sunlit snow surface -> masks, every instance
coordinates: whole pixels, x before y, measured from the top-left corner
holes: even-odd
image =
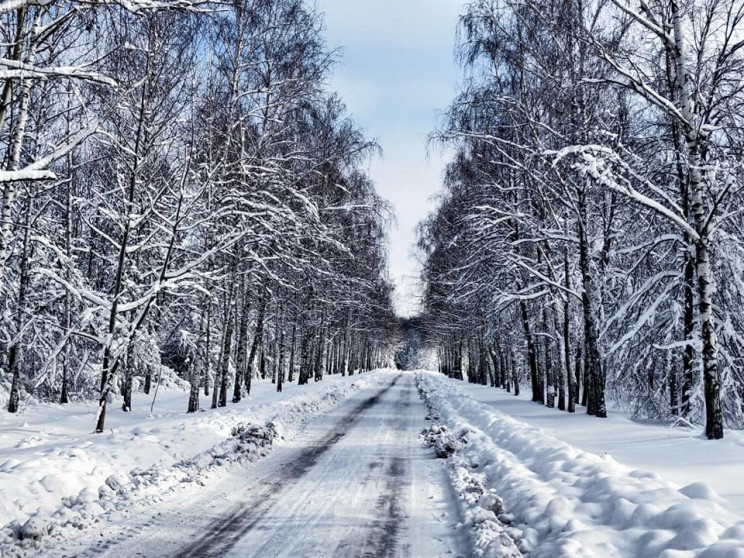
[[[26,555],[61,556],[174,556],[299,557],[310,556],[469,556],[455,498],[448,484],[443,462],[421,443],[420,432],[426,422],[426,410],[415,387],[413,374],[379,371],[351,378],[330,378],[295,391],[305,396],[273,397],[263,415],[275,421],[292,414],[300,397],[312,403],[299,412],[289,435],[263,459],[218,468],[200,488],[199,483],[185,483],[157,492],[148,501],[128,501],[129,508],[102,511],[79,533],[64,527],[65,541],[50,535],[43,543],[25,545]],[[154,483],[162,490],[163,481]]]
[[[187,387],[170,377],[160,389],[151,415],[151,398],[138,393],[131,414],[111,405],[107,434],[92,434],[95,404],[27,404],[18,415],[0,414],[0,519],[4,526],[0,555],[83,556],[448,556],[617,557],[715,558],[744,557],[744,447],[740,433],[728,432],[725,441],[708,442],[698,432],[633,421],[617,412],[605,420],[549,409],[498,389],[470,385],[426,371],[415,374],[379,371],[349,378],[332,377],[304,386],[289,385],[278,395],[269,381],[255,381],[250,399],[220,410],[209,410],[210,398],[202,397],[203,412],[186,415]],[[280,438],[273,449],[241,445],[230,433],[240,424],[264,425],[270,422]],[[433,450],[425,446],[419,432],[432,424],[458,441],[456,453],[447,459],[435,459]],[[23,530],[41,539],[18,542],[11,536]]]
[[[292,429],[313,414],[326,411],[357,390],[377,383],[386,373],[380,372],[345,378],[336,375],[304,386],[285,384],[283,393],[276,393],[273,383],[254,379],[251,396],[238,404],[229,404],[227,408],[210,410],[211,397],[200,397],[203,411],[191,416],[185,412],[188,396],[187,386],[172,378],[160,388],[151,413],[153,395],[135,394],[132,413],[121,412],[119,400],[110,405],[106,433],[93,434],[97,405],[93,403],[73,403],[66,405],[33,403],[23,406],[18,414],[0,413],[0,525],[5,526],[2,535],[7,540],[13,528],[16,532],[32,517],[37,516],[40,530],[73,528],[88,525],[109,508],[129,506],[131,502],[157,498],[215,461],[215,455],[231,449],[221,447],[230,437],[233,427],[247,422],[261,424],[273,419],[279,430]]]
[[[744,451],[739,433],[732,433],[722,442],[705,441],[696,433],[675,430],[659,425],[637,424],[618,414],[604,421],[578,413],[572,416],[513,396],[498,389],[469,385],[424,371],[418,377],[433,409],[454,434],[467,440],[456,456],[463,470],[486,475],[488,488],[503,499],[506,512],[514,517],[514,524],[521,532],[521,546],[533,557],[621,556],[626,557],[744,557],[744,520],[741,495],[744,490]]]

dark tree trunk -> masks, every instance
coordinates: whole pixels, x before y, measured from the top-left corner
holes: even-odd
[[[537,365],[537,354],[535,345],[530,326],[525,300],[520,300],[520,308],[522,320],[523,331],[527,346],[528,363],[532,390],[532,402],[540,402],[541,396]]]
[[[281,392],[283,388],[285,361],[285,349],[284,345],[285,341],[284,320],[284,316],[281,319],[281,325],[279,333],[278,344],[277,381],[277,391]]]
[[[74,167],[74,157],[73,152],[69,152],[67,159],[67,164],[69,179],[66,191],[65,224],[65,245],[66,255],[70,260],[72,257],[73,229]],[[69,403],[69,377],[71,362],[71,339],[67,338],[62,354],[62,380],[60,400],[61,405]],[[63,326],[66,334],[69,335],[72,329],[72,295],[69,290],[65,293],[64,316]],[[68,282],[72,282],[72,274],[68,268],[66,275]]]
[[[321,325],[321,331],[317,339],[317,343],[315,355],[314,354],[313,373],[314,381],[318,381],[322,380],[323,374],[323,369],[322,371],[325,348],[324,332]]]
[[[227,407],[227,396],[230,358],[231,358],[233,332],[234,328],[233,308],[228,306],[226,318],[227,321],[219,373],[220,379],[218,407]]]
[[[19,409],[20,395],[21,372],[23,365],[23,337],[26,312],[25,305],[28,287],[29,271],[29,252],[31,201],[29,197],[25,207],[24,231],[20,257],[21,258],[18,297],[18,305],[16,317],[16,338],[10,348],[8,359],[8,369],[11,373],[12,377],[11,389],[9,394],[8,409],[9,413],[16,413]]]
[[[199,386],[197,382],[192,382],[190,386],[190,390],[188,404],[187,413],[195,413],[199,411],[199,396],[200,390]]]
[[[292,328],[292,332],[290,354],[289,359],[288,382],[291,383],[294,381],[294,373],[296,353],[296,323],[293,323]]]
[[[255,332],[253,338],[246,368],[246,378],[245,376],[246,393],[250,394],[252,379],[255,374],[255,361],[257,353],[263,342],[263,333],[265,316],[266,300],[266,296],[264,292],[259,303],[259,308]]]
[[[547,392],[545,403],[548,408],[555,408],[555,380],[554,375],[555,371],[553,363],[552,346],[552,340],[548,335],[550,321],[547,316],[548,312],[543,306],[542,314],[543,328],[545,333],[544,338],[545,385],[546,389],[541,389],[541,393]]]
[[[212,305],[211,300],[207,297],[205,297],[206,313],[206,327],[204,347],[203,377],[204,385],[204,396],[210,396],[209,388],[211,373],[211,323],[211,315]]]
[[[249,315],[249,307],[247,303],[246,290],[244,284],[240,288],[241,294],[240,300],[242,304],[242,310],[240,313],[240,322],[238,331],[235,368],[236,366],[235,379],[233,389],[232,403],[237,403],[242,399],[243,383],[246,373]]]
[[[584,330],[585,352],[584,362],[585,392],[587,396],[587,413],[602,418],[607,417],[605,399],[605,379],[598,346],[598,337],[597,316],[594,301],[594,285],[591,268],[588,233],[586,229],[587,218],[586,197],[585,189],[583,187],[579,192],[578,197],[579,219],[578,217],[580,265],[583,283],[582,296],[584,322]]]
[[[299,374],[298,385],[304,385],[308,383],[310,372],[312,356],[312,335],[306,325],[304,325],[302,333],[302,343]]]
[[[668,362],[667,371],[668,375],[668,379],[670,402],[670,411],[672,415],[678,415],[679,411],[677,379],[677,370],[674,362]],[[668,361],[673,359],[672,354],[667,356]]]
[[[123,398],[122,409],[124,412],[128,412],[132,410],[132,400],[133,380],[132,376],[133,372],[130,367],[129,362],[125,366],[124,380],[121,389],[121,394]]]
[[[563,336],[565,367],[567,376],[568,390],[568,413],[575,413],[575,406],[578,400],[578,379],[571,365],[570,319],[570,297],[566,295],[564,302]],[[566,287],[569,291],[571,287],[568,250],[567,247],[564,256],[564,278]]]
[[[581,380],[582,391],[581,398],[581,405],[586,407],[588,396],[588,391],[586,383],[586,377],[583,373],[582,367],[583,363],[581,346],[577,346],[576,352],[575,363],[575,373],[577,378]],[[577,400],[578,398],[578,388],[577,390]]]
[[[492,382],[492,387],[498,387],[502,385],[502,371],[501,367],[500,358],[496,349],[491,346],[488,351],[492,364],[493,369]]]
[[[694,284],[695,266],[694,257],[687,249],[685,253],[684,278],[684,318],[683,333],[686,343],[683,353],[682,367],[681,406],[681,415],[688,418],[691,410],[690,405],[690,399],[693,387],[694,379],[694,372],[693,368],[694,356],[694,349],[691,342],[694,330]],[[686,239],[689,244],[689,238]]]

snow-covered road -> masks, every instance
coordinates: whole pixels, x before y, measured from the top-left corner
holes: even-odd
[[[182,497],[164,501],[155,514],[136,514],[123,523],[102,525],[95,534],[98,542],[81,540],[44,555],[61,556],[236,556],[289,557],[354,556],[455,556],[468,554],[456,527],[459,522],[456,500],[451,493],[442,462],[434,459],[431,451],[422,446],[419,435],[425,423],[426,410],[419,397],[411,374],[400,374],[381,387],[362,390],[339,407],[310,421],[302,435],[277,449],[265,460],[236,469],[234,473],[189,501]]]
[[[19,457],[0,468],[0,493],[18,496],[4,507],[11,512],[28,490],[44,499],[36,512],[30,496],[17,514],[33,513],[28,523],[40,526],[21,541],[10,536],[17,531],[9,527],[7,544],[0,544],[0,557],[209,557],[447,557],[530,558],[744,558],[744,517],[692,470],[683,485],[669,481],[652,468],[648,470],[605,453],[588,451],[582,439],[569,444],[549,428],[535,428],[512,402],[492,395],[497,389],[470,386],[432,372],[403,373],[382,370],[348,378],[331,378],[276,395],[268,384],[230,412],[215,410],[192,416],[166,413],[137,425],[136,415],[109,438],[72,437],[54,447],[34,446],[16,451]],[[564,418],[562,435],[570,434],[572,420],[617,436],[612,421],[598,421],[579,415]],[[28,411],[39,434],[42,444],[52,434],[38,426],[46,407]],[[64,487],[84,485],[77,496],[64,497]],[[427,440],[448,460],[436,459],[434,450],[423,445],[422,430]],[[634,437],[644,439],[646,426],[634,424]],[[61,420],[60,433],[75,429]],[[60,483],[47,482],[55,473]]]

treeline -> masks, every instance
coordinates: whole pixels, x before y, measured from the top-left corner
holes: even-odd
[[[744,236],[742,215],[744,86],[744,3],[739,0],[652,1],[472,0],[460,20],[458,53],[465,71],[465,84],[433,139],[455,147],[456,153],[446,172],[445,190],[437,209],[420,227],[420,245],[426,257],[424,272],[426,323],[443,371],[476,382],[498,384],[517,390],[520,382],[529,384],[534,401],[572,411],[582,403],[590,415],[607,416],[607,398],[636,415],[705,425],[707,438],[722,438],[724,427],[744,427],[744,313]]]
[[[379,149],[347,116],[342,100],[325,86],[335,56],[323,43],[321,15],[305,0],[239,0],[217,5],[192,1],[40,2],[21,0],[0,6],[0,36],[2,41],[0,127],[2,202],[0,245],[2,369],[0,379],[9,391],[8,411],[16,412],[25,392],[41,399],[66,403],[72,398],[99,398],[96,431],[103,432],[107,402],[121,392],[124,412],[130,409],[133,389],[150,390],[154,372],[164,363],[192,384],[188,411],[197,411],[200,391],[212,395],[212,407],[238,401],[250,391],[252,377],[271,377],[280,391],[283,383],[376,367],[389,362],[395,338],[391,291],[386,272],[386,226],[391,214],[360,166]]]

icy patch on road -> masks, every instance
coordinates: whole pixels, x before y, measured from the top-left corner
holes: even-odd
[[[0,543],[0,555],[7,556],[31,551],[48,538],[69,537],[97,522],[106,514],[126,510],[133,506],[153,505],[185,483],[203,484],[216,471],[237,462],[253,461],[267,454],[278,440],[293,433],[309,417],[330,410],[359,389],[375,386],[390,375],[385,370],[347,378],[330,377],[323,381],[299,387],[293,386],[281,394],[271,391],[274,386],[254,382],[255,395],[248,401],[231,407],[190,415],[180,412],[169,412],[153,416],[148,413],[135,424],[135,415],[127,415],[132,424],[100,435],[76,432],[81,416],[69,414],[69,421],[47,421],[56,425],[53,433],[45,429],[32,436],[17,436],[18,427],[0,428],[0,518],[4,526]],[[36,414],[71,413],[72,406],[40,405]],[[178,391],[178,406],[185,404],[184,392]],[[86,425],[90,416],[84,415]]]
[[[506,511],[521,533],[518,540],[521,549],[532,557],[588,557],[737,558],[744,557],[744,520],[725,507],[719,496],[706,483],[695,483],[678,490],[656,474],[625,467],[610,457],[592,454],[565,443],[544,431],[530,426],[476,401],[452,382],[440,375],[417,372],[417,380],[432,409],[455,438],[467,430],[467,442],[451,457],[457,464],[454,470],[463,472],[463,479],[455,485],[466,499],[470,480],[483,486],[483,493],[500,498]],[[492,537],[501,537],[497,528]]]

